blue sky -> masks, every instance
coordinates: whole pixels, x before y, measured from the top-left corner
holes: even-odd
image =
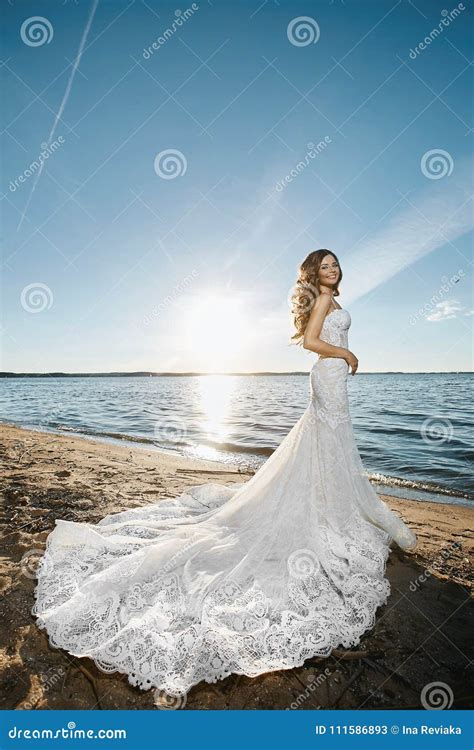
[[[350,343],[363,371],[450,371],[472,369],[471,326],[472,170],[471,3],[444,5],[425,1],[225,2],[214,0],[180,5],[148,0],[12,1],[4,5],[2,154],[3,158],[2,370],[27,372],[180,371],[285,371],[309,369],[315,356],[288,343],[292,332],[288,301],[299,263],[314,249],[329,247],[339,256],[344,272],[340,301],[352,314]],[[47,144],[44,165],[28,170]]]

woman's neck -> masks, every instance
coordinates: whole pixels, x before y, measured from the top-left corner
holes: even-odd
[[[330,287],[320,284],[320,293],[323,294],[327,294],[331,296],[332,298],[333,294],[333,289]]]

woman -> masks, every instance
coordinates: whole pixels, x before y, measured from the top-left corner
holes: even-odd
[[[336,646],[354,647],[364,632],[374,624],[376,609],[388,599],[390,587],[384,573],[392,539],[405,549],[413,548],[417,536],[381,501],[366,478],[353,434],[348,407],[347,374],[357,372],[357,358],[347,349],[350,314],[335,303],[342,274],[336,256],[325,249],[311,253],[301,266],[294,297],[295,340],[320,355],[310,373],[310,402],[304,414],[260,470],[245,484],[227,487],[216,482],[194,487],[178,498],[107,516],[97,525],[58,520],[39,568],[34,612],[39,626],[47,630],[51,644],[78,656],[90,656],[102,670],[126,672],[130,683],[144,689],[157,688],[178,696],[200,681],[214,682],[234,672],[250,676],[298,666],[314,655],[328,656]]]

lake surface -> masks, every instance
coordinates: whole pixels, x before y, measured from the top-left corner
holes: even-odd
[[[275,449],[304,411],[309,401],[309,375],[208,375],[153,377],[65,377],[0,378],[0,420],[20,426],[49,431],[70,432],[101,439],[133,443],[149,448],[177,451],[184,455],[229,462],[257,468]],[[472,475],[473,441],[473,373],[455,374],[361,374],[349,379],[349,396],[357,443],[368,474],[380,488],[401,496],[468,503],[474,499],[474,480]]]

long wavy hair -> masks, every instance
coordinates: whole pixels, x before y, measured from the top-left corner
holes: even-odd
[[[299,268],[299,272],[294,291],[291,297],[291,307],[294,325],[296,330],[295,334],[291,338],[291,342],[302,345],[305,330],[310,317],[311,312],[316,300],[320,293],[319,272],[323,260],[327,255],[331,255],[337,262],[339,266],[339,278],[333,292],[334,296],[339,296],[339,284],[342,278],[342,271],[337,257],[332,251],[325,249],[319,249],[309,254]]]

